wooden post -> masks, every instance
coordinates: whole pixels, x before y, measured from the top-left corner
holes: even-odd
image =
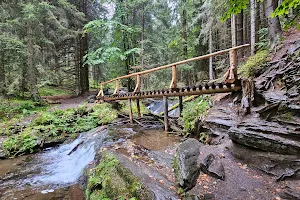
[[[140,106],[140,100],[138,99],[136,100],[137,104],[138,117],[141,117]]]
[[[129,105],[129,113],[130,123],[133,124],[133,117],[132,108],[132,104],[131,99],[128,99]]]
[[[176,65],[172,66],[172,80],[169,88],[172,89],[172,88],[176,88],[177,86],[177,74]]]
[[[181,117],[182,116],[183,104],[182,96],[179,96],[179,116]]]
[[[116,83],[116,85],[115,90],[113,94],[118,94],[119,92],[119,80],[117,78]]]
[[[164,119],[165,131],[167,132],[169,131],[169,127],[168,114],[168,98],[167,96],[163,96],[164,108]]]
[[[139,75],[137,75],[136,80],[137,78],[136,88],[135,86],[134,92],[140,92],[141,82],[141,76]]]
[[[230,82],[234,82],[237,78],[237,51],[234,49],[233,49],[229,51],[230,65],[229,75],[228,78]]]
[[[100,90],[97,96],[99,96],[103,97],[104,95],[103,89],[103,85],[101,83],[100,86]]]

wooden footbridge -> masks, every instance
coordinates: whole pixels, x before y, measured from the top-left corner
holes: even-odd
[[[224,93],[241,90],[241,83],[237,76],[237,51],[240,49],[251,46],[248,44],[243,45],[224,50],[201,56],[189,59],[147,70],[115,78],[111,80],[104,82],[100,84],[100,90],[97,96],[97,102],[113,101],[122,100],[129,100],[130,110],[130,119],[131,123],[133,122],[131,100],[136,99],[137,102],[138,114],[140,117],[140,108],[139,99],[150,98],[157,98],[162,97],[164,100],[164,113],[165,129],[167,132],[169,128],[168,119],[168,97],[175,96],[179,96],[179,102],[180,114],[182,110],[182,96],[186,96],[206,94],[220,93]],[[220,83],[208,83],[197,85],[183,87],[181,88],[177,87],[177,68],[184,64],[194,61],[201,60],[229,52],[230,65],[224,77],[224,81]],[[169,89],[156,90],[150,91],[141,91],[141,76],[157,71],[162,70],[168,68],[172,68],[172,79],[170,84]],[[136,78],[136,86],[133,92],[123,93],[119,93],[119,80],[127,78],[132,78],[132,77]],[[112,83],[110,82],[115,82],[115,89],[113,95],[104,95],[103,89],[105,84]]]

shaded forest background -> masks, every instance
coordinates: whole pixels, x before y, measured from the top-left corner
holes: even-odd
[[[279,43],[282,36],[282,30],[293,26],[300,27],[299,18],[300,2],[296,0],[285,0],[281,1],[267,0],[261,1],[249,0],[158,0],[154,1],[140,0],[108,0],[102,1],[82,0],[2,0],[0,6],[0,96],[5,98],[10,97],[23,97],[39,101],[43,88],[51,87],[64,89],[77,95],[87,92],[91,88],[98,88],[99,83],[122,75],[156,67],[162,65],[247,43],[251,43],[251,51],[240,52],[238,56],[241,63],[249,56],[263,49],[276,51],[275,45]],[[227,54],[206,60],[184,65],[179,70],[179,86],[192,84],[206,80],[220,78],[228,68]],[[143,77],[142,89],[166,88],[171,80],[171,72],[166,70]],[[134,80],[128,80],[121,85],[130,89],[134,86]]]

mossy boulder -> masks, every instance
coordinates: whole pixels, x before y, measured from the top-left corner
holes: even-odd
[[[99,164],[93,169],[88,172],[88,181],[86,189],[86,198],[91,200],[114,199],[137,199],[141,200],[146,199],[150,199],[148,194],[149,194],[144,185],[140,182],[138,178],[133,175],[131,171],[122,166],[118,159],[113,155],[109,153],[104,153]]]
[[[192,188],[196,185],[196,181],[200,173],[200,167],[197,162],[199,154],[200,154],[200,148],[204,145],[199,142],[199,141],[195,139],[189,138],[178,146],[175,157],[174,164],[174,168],[176,180],[180,187],[185,191],[187,191]]]

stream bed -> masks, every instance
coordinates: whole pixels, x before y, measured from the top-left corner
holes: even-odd
[[[155,127],[145,130],[139,128],[127,127],[119,127],[113,126],[103,130],[97,128],[82,134],[75,140],[67,144],[63,144],[58,147],[47,149],[40,153],[22,156],[12,159],[0,160],[0,199],[27,199],[38,200],[66,199],[79,200],[84,199],[84,193],[81,188],[81,184],[85,181],[83,175],[85,168],[93,164],[97,151],[105,147],[110,148],[116,145],[120,146],[124,143],[133,142],[148,150],[158,151],[163,150],[167,147],[179,143],[179,138],[175,136],[164,134],[162,127]]]

